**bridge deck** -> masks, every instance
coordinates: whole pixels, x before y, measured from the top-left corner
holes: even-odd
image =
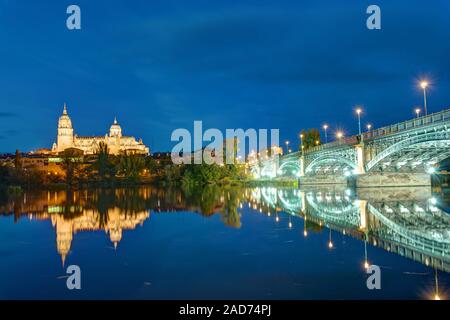
[[[376,139],[399,133],[403,133],[407,131],[417,129],[450,121],[450,108],[442,111],[409,120],[391,125],[372,130],[372,131],[362,133],[362,137],[363,141]],[[353,145],[359,143],[358,135],[353,135],[342,139],[308,149],[305,154],[317,152],[326,149],[337,147],[343,145]]]

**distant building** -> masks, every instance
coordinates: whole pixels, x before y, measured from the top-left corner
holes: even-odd
[[[71,120],[67,112],[66,104],[64,107],[63,113],[59,119],[57,133],[57,141],[53,144],[52,151],[54,153],[58,153],[70,148],[81,149],[85,155],[95,154],[101,142],[105,143],[108,147],[110,154],[117,155],[125,152],[145,155],[149,154],[149,148],[143,144],[142,140],[137,141],[134,137],[128,136],[122,136],[122,130],[116,119],[114,119],[114,123],[111,125],[109,133],[104,136],[99,136],[85,137],[74,135],[74,131]]]

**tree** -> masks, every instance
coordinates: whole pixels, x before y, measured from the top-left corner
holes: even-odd
[[[111,162],[111,157],[109,154],[109,149],[106,143],[102,142],[100,142],[98,147],[96,151],[96,161],[94,162],[93,167],[98,173],[99,178],[102,180],[106,178],[110,178],[115,176],[115,167],[112,161]]]
[[[18,170],[22,169],[22,158],[21,154],[19,150],[16,150],[15,154],[15,158],[14,163],[16,170]]]
[[[308,149],[321,144],[320,131],[315,128],[314,128],[306,130],[302,130],[301,134],[303,135],[302,140],[303,150],[308,150]],[[300,150],[302,150],[302,148],[300,145]]]
[[[62,155],[62,167],[65,171],[65,175],[66,183],[70,185],[76,180],[80,178],[81,169],[82,157],[83,152],[79,149],[69,148],[64,151]]]
[[[124,154],[120,156],[118,167],[118,173],[128,179],[133,180],[137,179],[145,167],[145,159],[138,155],[128,154]]]
[[[163,168],[163,167],[158,161],[154,159],[150,156],[147,156],[145,160],[145,167],[150,173],[155,175],[159,175]]]

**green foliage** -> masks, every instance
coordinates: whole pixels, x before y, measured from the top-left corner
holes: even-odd
[[[137,180],[140,175],[145,168],[145,161],[143,157],[138,155],[128,154],[124,154],[119,157],[119,161],[117,167],[117,171],[118,175],[123,177],[129,180]]]
[[[64,170],[64,175],[49,174],[44,170],[34,167],[23,168],[21,164],[20,153],[17,152],[15,166],[5,167],[0,167],[0,183],[6,186],[10,185],[31,186],[64,183],[70,186],[98,184],[107,186],[119,184],[123,181],[127,183],[137,183],[153,181],[160,181],[170,184],[180,183],[190,185],[225,184],[231,184],[246,180],[245,165],[237,163],[226,165],[210,164],[174,165],[168,157],[161,158],[146,157],[139,155],[125,153],[119,156],[110,155],[108,147],[105,143],[100,143],[94,155],[84,156],[82,151],[78,149],[68,149],[60,154],[61,162],[61,169]]]
[[[302,142],[303,146],[303,150],[308,150],[308,149],[321,144],[320,131],[315,128],[314,128],[306,130],[302,130],[301,134],[303,135]],[[300,149],[301,151],[301,147],[300,145]]]
[[[0,166],[0,186],[24,186],[28,187],[35,186],[40,186],[46,184],[48,180],[47,175],[43,172],[36,170],[31,169],[13,168],[4,166]]]
[[[63,152],[62,157],[62,167],[65,172],[66,183],[70,185],[76,182],[78,182],[82,175],[82,169],[81,165],[83,161],[82,154],[80,150],[74,149],[68,149]]]
[[[100,142],[97,150],[96,151],[96,161],[92,164],[92,168],[97,174],[97,178],[102,181],[111,179],[115,177],[116,173],[116,166],[114,163],[114,158],[109,155],[109,150],[107,144],[103,142]]]
[[[219,183],[229,183],[231,182],[245,179],[244,166],[236,164],[230,165],[207,164],[203,163],[204,164],[195,164],[187,165],[183,175],[182,180],[183,184],[197,184],[201,185]]]
[[[16,150],[15,155],[14,163],[16,170],[18,170],[22,169],[22,159],[21,154],[19,150]]]

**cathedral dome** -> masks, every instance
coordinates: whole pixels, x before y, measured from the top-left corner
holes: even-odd
[[[64,104],[64,108],[63,113],[60,117],[58,123],[58,128],[65,128],[72,129],[72,125],[70,117],[68,115],[67,111],[66,104]]]
[[[121,137],[122,133],[122,130],[119,124],[118,123],[116,118],[115,117],[113,125],[111,125],[110,130],[110,135],[111,137],[115,137],[116,136]]]

